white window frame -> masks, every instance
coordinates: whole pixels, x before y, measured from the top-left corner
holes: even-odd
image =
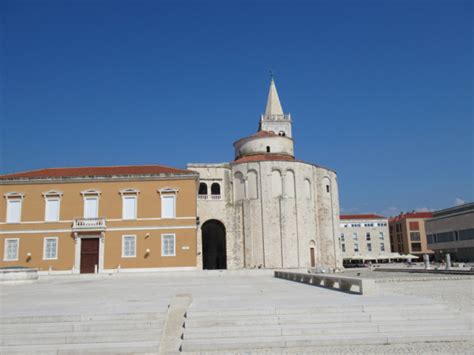
[[[6,261],[18,261],[19,259],[20,240],[20,238],[6,238],[4,241],[4,256],[3,260]],[[9,259],[8,256],[8,249],[7,247],[8,241],[16,241],[16,258],[14,259]]]
[[[161,234],[161,256],[164,257],[175,257],[176,255],[176,234],[172,233],[168,233],[164,234]],[[165,237],[169,237],[172,236],[173,238],[174,253],[172,254],[164,254],[164,243]]]
[[[161,197],[161,218],[164,219],[172,219],[176,218],[176,195],[172,194],[162,194]],[[169,198],[172,198],[173,200],[173,207],[172,216],[165,216],[164,213],[164,200]]]
[[[61,198],[59,197],[45,197],[45,222],[59,222],[60,220],[60,214],[61,202]],[[58,208],[57,212],[56,219],[48,219],[48,202],[51,201],[58,201]]]
[[[161,208],[161,218],[164,219],[175,219],[177,216],[176,212],[177,210],[177,195],[179,191],[179,190],[175,188],[171,188],[167,187],[168,188],[164,188],[157,190],[160,194]],[[174,197],[173,216],[171,217],[164,217],[163,214],[164,211],[163,206],[163,198],[170,197],[172,196]]]
[[[4,196],[6,200],[6,209],[5,222],[8,223],[21,223],[22,218],[22,206],[24,197],[24,193],[10,192],[4,195]],[[20,202],[19,209],[19,217],[17,221],[9,221],[9,212],[10,208],[9,205],[12,201],[18,201]]]
[[[138,217],[138,195],[140,192],[138,189],[130,188],[122,190],[121,189],[120,193],[122,197],[122,219],[125,220],[136,220]],[[132,218],[125,218],[125,199],[128,198],[135,198],[135,206],[134,217]]]
[[[122,219],[125,220],[135,220],[137,219],[138,199],[137,195],[122,195]],[[126,216],[125,201],[128,199],[134,199],[134,207],[133,216],[129,217]]]
[[[87,190],[81,191],[81,195],[83,196],[83,217],[86,218],[98,218],[100,214],[99,215],[100,207],[100,198],[101,192],[98,190],[91,189]],[[86,199],[96,199],[97,201],[97,216],[95,217],[86,217]]]
[[[137,239],[136,235],[122,235],[122,248],[121,257],[124,258],[136,258],[137,250]],[[133,238],[134,244],[134,254],[132,255],[125,255],[125,239],[128,238]]]
[[[58,258],[58,248],[59,238],[57,237],[45,237],[43,243],[43,260],[57,260]],[[55,240],[55,258],[47,257],[47,241],[50,240]]]

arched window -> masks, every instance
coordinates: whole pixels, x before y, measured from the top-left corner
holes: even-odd
[[[220,184],[215,182],[211,186],[211,195],[220,195],[221,193],[221,191]]]
[[[269,153],[270,151],[270,146],[266,146],[266,152]]]
[[[284,131],[280,131],[278,134],[280,136],[284,136],[282,137],[286,136],[285,132]]]
[[[201,195],[207,195],[208,193],[208,188],[206,183],[202,182],[201,182],[199,186],[199,190],[198,194]]]
[[[258,189],[257,172],[254,170],[250,170],[248,173],[248,196],[246,196],[250,199],[258,199]]]

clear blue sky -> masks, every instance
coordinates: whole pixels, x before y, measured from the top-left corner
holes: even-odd
[[[293,131],[297,158],[335,169],[338,173],[342,213],[376,212],[391,215],[401,210],[445,208],[454,205],[455,200],[473,201],[473,4],[469,0],[343,1],[79,1],[5,0],[0,2],[1,27],[1,173],[49,167],[136,164],[160,164],[183,167],[189,162],[221,162],[233,160],[233,141],[255,132],[265,104],[269,81],[268,69],[273,69],[284,110],[291,113],[294,121]]]

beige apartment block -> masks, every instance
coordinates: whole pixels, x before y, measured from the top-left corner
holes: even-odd
[[[428,249],[427,242],[427,238],[425,224],[426,219],[431,218],[433,213],[429,212],[410,212],[408,213],[402,213],[395,217],[390,218],[389,220],[390,242],[392,251],[401,254],[409,254],[417,256],[421,259],[423,254],[428,254],[433,255],[432,251]]]
[[[0,267],[28,267],[37,268],[42,272],[80,273],[111,272],[171,269],[194,269],[196,265],[196,244],[197,212],[196,200],[198,176],[195,172],[156,165],[144,166],[93,167],[45,169],[0,176],[0,190],[3,200],[0,204]]]
[[[382,216],[371,214],[361,214],[357,215],[340,215],[340,228],[339,247],[345,263],[355,261],[368,261],[377,262],[389,259],[391,252],[388,225],[388,219]]]

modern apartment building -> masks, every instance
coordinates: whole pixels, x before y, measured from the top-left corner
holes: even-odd
[[[191,269],[196,267],[197,192],[198,176],[195,172],[156,165],[143,166],[92,167],[44,169],[0,176],[0,190],[3,200],[0,204],[0,267],[36,267],[42,272],[81,273],[131,271],[159,269]]]
[[[342,256],[345,261],[358,260],[388,260],[391,253],[389,238],[388,221],[385,217],[373,214],[360,214],[356,215],[340,215],[340,229],[339,246]]]
[[[435,259],[438,261],[445,259],[445,254],[450,253],[452,261],[474,262],[474,203],[468,203],[462,205],[433,212],[433,217],[426,220],[426,230],[429,249],[433,250],[435,254]]]
[[[389,219],[390,243],[392,252],[397,252],[401,254],[409,254],[419,256],[421,260],[423,254],[428,254],[433,255],[432,251],[428,249],[425,226],[426,219],[431,218],[433,214],[430,212],[414,212],[402,213],[399,215]]]

